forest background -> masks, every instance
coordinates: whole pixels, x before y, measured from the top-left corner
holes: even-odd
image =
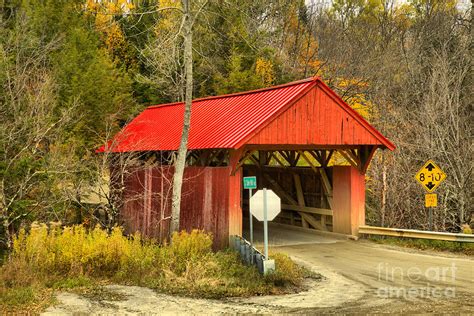
[[[396,151],[376,154],[367,175],[367,222],[374,225],[405,228],[428,229],[423,190],[412,177],[427,159],[434,159],[449,176],[438,190],[439,207],[434,212],[434,230],[458,232],[462,225],[471,222],[473,201],[472,186],[473,156],[472,133],[473,78],[472,69],[473,43],[472,7],[447,0],[412,0],[400,3],[393,0],[335,0],[331,2],[318,1],[266,0],[243,1],[210,0],[194,2],[201,10],[193,30],[194,97],[199,97],[250,90],[318,75],[372,124],[397,145]],[[95,192],[106,198],[98,213],[97,204],[91,203],[91,189],[103,190],[104,172],[108,167],[107,157],[95,154],[95,150],[148,105],[184,100],[183,43],[179,36],[180,19],[173,8],[180,5],[179,1],[165,0],[126,1],[0,0],[0,221],[0,240],[5,247],[9,236],[21,225],[35,221],[60,221],[66,224],[100,221],[99,212],[111,213],[105,226],[113,224],[118,209],[107,192]]]

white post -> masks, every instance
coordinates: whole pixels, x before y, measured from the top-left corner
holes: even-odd
[[[268,230],[267,211],[267,193],[266,188],[263,188],[263,203],[264,223],[264,252],[265,260],[268,260]]]
[[[250,227],[249,225],[250,233],[250,242],[252,246],[253,244],[253,217],[249,206],[249,221]],[[249,189],[249,201],[252,196],[252,189]]]

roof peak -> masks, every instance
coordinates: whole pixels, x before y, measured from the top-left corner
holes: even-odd
[[[311,77],[307,78],[282,84],[258,89],[238,92],[227,94],[213,96],[209,96],[195,99],[193,99],[193,102],[197,102],[207,100],[218,99],[238,96],[245,95],[278,89],[284,88],[290,86],[306,83],[308,82],[320,80],[320,77]],[[182,102],[174,102],[162,104],[148,106],[147,109],[162,108],[160,107],[172,106],[177,105],[185,103],[181,101]]]

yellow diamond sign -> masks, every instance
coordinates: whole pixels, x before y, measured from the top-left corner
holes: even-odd
[[[430,159],[423,166],[418,172],[415,176],[415,178],[423,187],[426,191],[430,193],[434,191],[445,179],[446,175],[441,169],[434,161]]]

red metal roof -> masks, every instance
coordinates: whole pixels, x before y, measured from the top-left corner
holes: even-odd
[[[329,91],[338,100],[338,104],[375,137],[379,144],[392,150],[396,147],[382,135],[341,99],[318,78],[310,78],[286,84],[268,88],[226,95],[203,98],[194,100],[192,105],[191,126],[188,143],[188,149],[232,148],[238,148],[250,137],[260,130],[317,84],[321,84],[324,89]],[[141,151],[178,150],[183,123],[184,103],[176,103],[150,106],[129,123],[107,146],[109,151],[116,152]],[[99,151],[105,151],[104,146]]]

